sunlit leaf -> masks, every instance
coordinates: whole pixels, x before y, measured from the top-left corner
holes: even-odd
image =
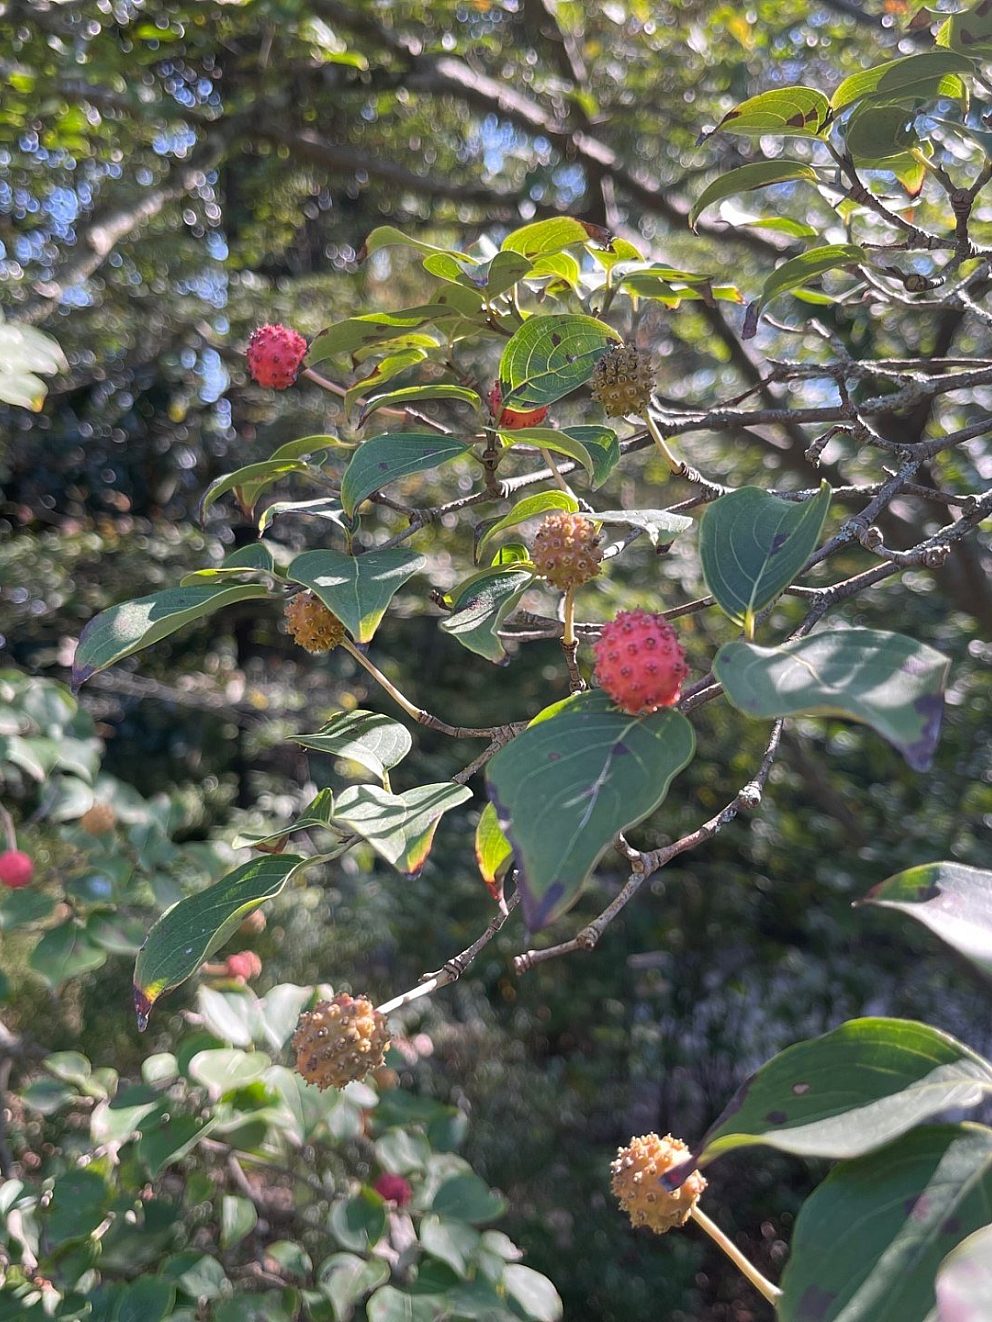
[[[376,852],[400,872],[412,875],[421,869],[430,851],[441,816],[471,796],[471,789],[451,782],[443,782],[418,787],[397,796],[370,784],[349,787],[336,796],[334,820],[337,827],[352,831],[371,845]]]
[[[503,405],[520,411],[548,405],[582,385],[589,379],[597,361],[611,345],[622,339],[612,327],[592,317],[576,314],[532,316],[508,341],[502,355],[499,370]]]
[[[471,444],[452,437],[429,432],[383,433],[368,440],[356,451],[343,476],[341,486],[341,502],[346,513],[351,516],[361,501],[374,492],[403,477],[431,469],[471,452]]]
[[[358,642],[365,643],[373,637],[395,593],[426,564],[424,557],[416,553],[398,549],[371,550],[359,556],[351,556],[328,549],[305,552],[294,559],[286,571],[289,579],[309,588],[345,626]]]
[[[899,911],[919,921],[988,975],[992,976],[992,872],[945,861],[917,866],[894,875],[872,889],[861,903]]]

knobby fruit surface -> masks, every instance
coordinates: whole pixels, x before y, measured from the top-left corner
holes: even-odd
[[[594,647],[596,680],[608,695],[626,712],[633,715],[644,715],[675,703],[688,670],[684,652],[672,627],[661,615],[638,609],[618,613],[614,620],[605,625]]]
[[[539,574],[555,587],[565,591],[575,588],[589,581],[598,574],[603,557],[598,531],[593,520],[577,513],[557,512],[546,516],[537,532],[532,549],[532,560]]]
[[[314,654],[327,652],[340,645],[345,635],[344,625],[312,592],[307,591],[295,595],[285,606],[284,615],[289,633],[296,642],[307,651]]]
[[[278,390],[287,389],[294,384],[308,348],[306,339],[296,331],[279,324],[267,324],[255,329],[250,336],[246,355],[249,372],[253,380],[261,386]]]
[[[671,1167],[680,1163],[689,1155],[689,1147],[682,1141],[669,1135],[660,1138],[655,1133],[633,1138],[627,1147],[618,1149],[617,1156],[611,1166],[611,1188],[635,1227],[645,1226],[660,1235],[685,1223],[708,1182],[695,1170],[676,1191],[668,1191],[663,1186],[660,1179]]]
[[[296,1057],[297,1072],[307,1081],[323,1090],[329,1087],[342,1088],[351,1082],[360,1080],[383,1064],[390,1037],[385,1017],[375,1009],[368,998],[339,994],[332,999],[319,1002],[313,1009],[301,1015],[292,1042]]]
[[[630,345],[616,345],[598,360],[590,381],[590,390],[594,398],[602,405],[608,416],[619,417],[643,413],[649,406],[651,393],[655,384],[655,370],[650,355]]]

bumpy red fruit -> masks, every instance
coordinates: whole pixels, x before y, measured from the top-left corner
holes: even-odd
[[[490,391],[488,397],[491,412],[497,426],[504,430],[513,430],[540,426],[546,419],[549,411],[547,407],[539,407],[535,409],[522,411],[507,407],[502,408],[502,394],[500,384],[496,381]]]
[[[340,645],[345,635],[344,625],[312,592],[304,592],[296,594],[286,605],[284,615],[289,633],[297,643],[310,653],[324,653]]]
[[[306,339],[296,331],[279,324],[258,327],[250,337],[246,355],[249,372],[253,380],[261,386],[278,390],[287,389],[294,384],[308,347]]]
[[[575,588],[589,581],[598,574],[603,555],[596,526],[593,520],[576,513],[558,512],[546,516],[537,532],[532,549],[532,560],[539,574],[555,587],[565,591]]]
[[[594,646],[596,659],[595,676],[602,688],[625,711],[634,715],[646,714],[677,702],[681,685],[688,671],[684,653],[673,628],[662,616],[641,610],[618,613],[614,620],[606,625]]]
[[[686,1144],[670,1135],[660,1138],[654,1132],[644,1136],[633,1138],[628,1146],[618,1150],[617,1157],[611,1166],[611,1188],[635,1227],[646,1226],[658,1234],[684,1225],[708,1182],[696,1171],[689,1175],[679,1189],[669,1193],[662,1185],[661,1178],[671,1167],[680,1163],[690,1154]]]
[[[630,345],[616,345],[598,360],[590,381],[590,391],[609,416],[622,417],[632,413],[642,413],[647,409],[655,382],[655,372],[650,355]]]
[[[411,1186],[405,1178],[399,1175],[387,1173],[383,1173],[376,1180],[373,1185],[374,1190],[385,1200],[393,1202],[399,1207],[407,1205],[411,1200],[413,1191]]]
[[[308,1082],[313,1083],[321,1090],[331,1087],[342,1088],[350,1082],[360,1080],[382,1065],[390,1038],[385,1018],[367,998],[340,994],[331,999],[319,1002],[312,1010],[301,1015],[292,1042],[296,1055],[296,1071]]]
[[[0,853],[0,884],[10,889],[17,889],[25,887],[31,882],[34,869],[33,861],[28,854],[15,849]]]
[[[225,963],[225,969],[227,976],[246,982],[255,978],[262,972],[262,962],[259,956],[252,951],[243,951],[228,956]]]

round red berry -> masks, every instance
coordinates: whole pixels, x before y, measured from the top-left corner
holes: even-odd
[[[393,1202],[399,1207],[407,1205],[411,1200],[413,1191],[411,1186],[405,1178],[399,1175],[387,1173],[383,1173],[376,1180],[373,1186],[374,1190],[385,1200]]]
[[[626,712],[633,715],[647,714],[677,702],[681,685],[688,671],[684,652],[672,627],[661,615],[641,610],[618,612],[614,620],[604,626],[601,636],[593,646],[596,658],[595,675],[600,687]]]
[[[34,866],[33,861],[29,855],[16,849],[0,853],[0,884],[10,889],[17,889],[25,887],[30,884],[33,876]]]
[[[495,382],[487,396],[491,412],[497,426],[505,431],[540,426],[548,417],[548,407],[542,407],[524,411],[502,407],[502,392],[499,382]]]
[[[261,386],[278,390],[286,389],[294,384],[308,348],[306,339],[296,331],[279,324],[261,326],[253,331],[249,341],[246,355],[249,372],[253,380]]]

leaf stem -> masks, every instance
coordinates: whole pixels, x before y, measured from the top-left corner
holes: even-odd
[[[566,480],[559,470],[556,460],[550,450],[546,447],[539,447],[543,459],[550,470],[553,479],[558,487],[568,495],[573,496],[574,494]]]
[[[643,416],[643,420],[654,443],[670,472],[677,476],[683,473],[685,465],[674,456],[667,444],[650,412],[646,410]]]
[[[692,1208],[691,1217],[722,1251],[754,1287],[769,1303],[776,1305],[781,1295],[781,1290],[760,1273],[750,1261],[708,1216],[700,1210],[698,1205]]]

